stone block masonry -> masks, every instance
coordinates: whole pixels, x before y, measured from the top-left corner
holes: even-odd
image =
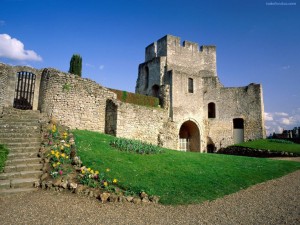
[[[39,108],[42,112],[46,113],[49,117],[53,117],[63,124],[74,129],[84,129],[103,132],[105,131],[105,117],[106,99],[115,99],[117,95],[93,81],[79,77],[74,75],[61,72],[54,69],[46,69],[43,71],[40,89]]]
[[[106,133],[114,135],[118,137],[130,138],[140,140],[157,145],[159,144],[158,137],[163,128],[164,124],[168,121],[168,111],[164,109],[141,106],[122,102],[117,100],[108,100],[107,104],[106,113]]]

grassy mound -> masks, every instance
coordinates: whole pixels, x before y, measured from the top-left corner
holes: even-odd
[[[261,140],[256,140],[242,143],[235,145],[245,147],[256,149],[261,149],[275,151],[285,152],[298,153],[300,154],[300,144],[296,144],[291,142],[282,141],[274,139],[259,139]]]
[[[177,204],[200,203],[207,200],[211,200],[222,197],[261,182],[279,177],[294,171],[300,169],[300,163],[284,161],[256,158],[242,157],[226,155],[204,154],[166,150],[164,154],[144,155],[121,152],[110,145],[111,140],[115,137],[95,132],[75,130],[74,133],[78,154],[85,165],[100,170],[105,165],[111,169],[111,175],[119,179],[119,183],[123,188],[138,192],[143,190],[152,195],[156,195],[161,196],[160,202],[163,204]]]

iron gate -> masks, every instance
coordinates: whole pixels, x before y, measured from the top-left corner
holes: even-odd
[[[14,108],[26,110],[30,110],[33,108],[33,104],[34,92],[36,75],[30,72],[23,71],[17,73],[18,80],[16,84],[15,96],[14,101]]]

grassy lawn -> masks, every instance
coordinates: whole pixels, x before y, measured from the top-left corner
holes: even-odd
[[[0,171],[1,173],[5,164],[6,159],[8,154],[8,150],[7,147],[6,149],[4,145],[0,144]]]
[[[187,153],[171,150],[166,150],[164,154],[148,155],[140,155],[132,153],[122,152],[110,146],[109,141],[114,137],[95,132],[75,130],[74,133],[76,141],[78,153],[85,165],[101,171],[107,168],[111,169],[111,177],[119,179],[119,185],[125,188],[130,188],[135,191],[139,191],[143,190],[150,194],[162,196],[160,202],[163,204],[177,204],[200,203],[204,201],[218,198],[228,194],[233,193],[257,183],[282,176],[293,171],[300,169],[300,163],[267,159],[211,154]]]
[[[248,148],[262,149],[274,151],[282,151],[286,152],[299,153],[300,155],[300,144],[290,143],[279,143],[273,140],[267,139],[261,139],[259,140],[258,140],[247,142],[242,143],[237,145],[237,146],[250,147]]]

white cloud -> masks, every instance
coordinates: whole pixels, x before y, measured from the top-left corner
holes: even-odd
[[[265,121],[273,121],[273,117],[271,113],[269,113],[265,112]]]
[[[272,132],[278,133],[282,133],[283,130],[290,130],[294,128],[295,127],[299,127],[300,125],[300,108],[297,108],[290,113],[282,112],[265,112],[265,126],[267,133],[267,135],[274,133]]]
[[[104,69],[104,65],[100,65],[99,68],[101,70],[103,70]]]
[[[290,119],[288,118],[281,118],[279,122],[284,125],[290,125],[291,123]]]
[[[284,112],[275,112],[274,114],[277,116],[285,116],[285,117],[289,115],[290,114],[288,114]]]
[[[7,58],[15,60],[36,61],[42,61],[42,57],[32,50],[25,50],[24,48],[24,44],[20,41],[17,39],[11,37],[7,34],[0,34],[0,57],[5,58]]]

